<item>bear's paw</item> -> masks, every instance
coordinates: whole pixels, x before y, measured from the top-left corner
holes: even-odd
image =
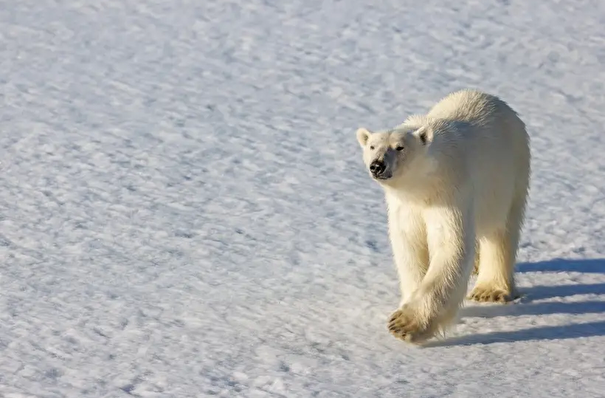
[[[404,306],[396,311],[389,317],[388,327],[391,334],[397,338],[410,343],[420,343],[432,337],[432,328],[430,327],[430,323],[422,319],[420,315],[412,307]]]
[[[503,303],[507,303],[512,301],[515,299],[514,295],[510,292],[506,290],[494,287],[479,285],[481,286],[476,286],[468,297],[471,300],[482,302]]]

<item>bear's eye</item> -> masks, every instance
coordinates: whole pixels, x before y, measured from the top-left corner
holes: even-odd
[[[374,146],[370,146],[370,149],[373,150],[376,148]]]
[[[398,146],[394,149],[396,149],[396,151],[401,151],[405,148],[402,146]]]

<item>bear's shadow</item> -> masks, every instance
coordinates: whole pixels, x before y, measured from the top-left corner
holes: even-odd
[[[503,316],[544,315],[553,314],[590,314],[605,313],[605,301],[555,302],[546,302],[532,303],[538,300],[591,294],[600,295],[605,295],[605,283],[595,283],[593,284],[581,284],[550,286],[536,286],[519,289],[522,296],[520,302],[507,305],[470,305],[461,309],[461,317],[472,317],[493,318]],[[605,321],[570,324],[559,326],[547,326],[520,330],[446,338],[427,345],[434,346],[446,346],[488,344],[503,342],[541,340],[572,339],[582,337],[605,336]],[[571,272],[605,274],[605,259],[581,260],[554,259],[550,261],[533,263],[521,263],[517,265],[517,273],[542,272]]]

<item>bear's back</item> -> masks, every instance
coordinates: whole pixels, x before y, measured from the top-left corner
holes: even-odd
[[[497,119],[505,120],[511,117],[516,118],[516,113],[503,101],[497,97],[474,89],[464,89],[449,94],[432,107],[427,116],[433,118],[460,121],[469,123],[475,125],[484,125],[489,124]]]

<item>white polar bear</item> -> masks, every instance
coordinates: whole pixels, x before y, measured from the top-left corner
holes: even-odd
[[[529,138],[523,122],[507,104],[495,96],[473,90],[462,90],[450,94],[435,105],[426,116],[414,115],[392,130],[373,132],[361,127],[357,132],[357,138],[363,149],[364,162],[373,178],[384,190],[388,209],[389,237],[400,280],[402,300],[399,308],[390,317],[389,330],[396,337],[406,341],[420,343],[430,338],[453,322],[465,297],[467,285],[474,265],[478,266],[478,278],[470,298],[479,301],[506,302],[514,299],[516,294],[513,275],[517,249],[524,217],[530,176],[530,157]]]

